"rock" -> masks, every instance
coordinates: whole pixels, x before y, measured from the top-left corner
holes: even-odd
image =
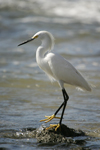
[[[36,134],[36,138],[39,143],[66,143],[68,144],[75,143],[75,140],[73,141],[72,137],[83,136],[86,134],[82,131],[80,130],[75,130],[66,126],[67,125],[62,124],[60,128],[59,127],[57,131],[55,131],[55,128],[52,128],[48,130],[45,129],[47,128],[44,128],[40,131],[37,130]]]

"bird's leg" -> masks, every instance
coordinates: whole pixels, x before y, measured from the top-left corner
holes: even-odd
[[[64,105],[64,101],[54,114],[56,117],[56,115],[62,107]]]
[[[44,116],[47,118],[39,121],[41,122],[44,121],[46,123],[50,121],[54,118],[60,119],[60,117],[56,117],[56,115],[62,107],[64,105],[64,101],[61,105],[53,115],[49,116]]]
[[[55,128],[55,131],[57,131],[57,129],[61,126],[62,120],[63,119],[64,111],[65,111],[65,107],[66,107],[67,102],[69,98],[68,94],[66,93],[65,89],[62,89],[63,97],[64,98],[64,102],[61,104],[61,106],[58,108],[58,110],[55,112],[57,115],[58,111],[60,110],[62,106],[63,106],[62,114],[61,115],[60,121],[59,124],[54,124],[54,125],[52,124],[50,125],[50,127],[46,128],[47,130],[54,127],[57,127]],[[63,105],[64,105],[64,106]]]
[[[64,101],[61,105],[53,115],[49,116],[45,116],[46,118],[47,119],[40,120],[40,122],[45,121],[45,123],[49,122],[50,121],[54,118],[60,119],[60,117],[56,117],[56,115],[62,107],[64,105]]]
[[[63,96],[64,100],[64,104],[61,116],[59,124],[61,125],[64,113],[67,103],[67,102],[69,98],[69,97],[65,89],[62,89]]]

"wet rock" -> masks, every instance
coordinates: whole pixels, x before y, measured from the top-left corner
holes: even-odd
[[[74,143],[75,145],[75,139],[74,141],[72,137],[83,136],[86,134],[84,132],[80,130],[76,130],[68,127],[66,125],[62,124],[60,128],[59,127],[57,131],[55,131],[55,128],[52,128],[48,130],[45,129],[47,128],[43,128],[43,130],[39,131],[37,130],[36,134],[36,138],[39,143],[65,143],[69,144]]]

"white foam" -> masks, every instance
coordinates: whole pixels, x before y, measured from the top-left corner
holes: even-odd
[[[34,12],[36,14],[41,14],[41,16],[53,16],[52,19],[57,17],[61,17],[63,21],[63,22],[67,20],[65,19],[71,19],[71,18],[75,21],[79,21],[83,23],[91,23],[97,21],[95,22],[100,22],[100,0],[83,0],[85,1],[79,0],[72,1],[66,0],[62,0],[53,1],[49,0],[47,1],[43,0],[39,0],[35,2],[33,1],[35,0],[29,0],[28,2],[23,0],[21,1],[18,0],[18,1],[9,0],[9,3],[8,0],[2,1],[4,0],[0,0],[0,8],[7,7],[13,7],[26,11],[24,10]],[[44,21],[48,21],[47,19],[45,20],[44,18]],[[34,16],[33,17],[34,19]]]

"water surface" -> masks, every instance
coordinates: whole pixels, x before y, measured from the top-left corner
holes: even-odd
[[[77,0],[73,1],[65,0],[60,1],[60,0],[55,1],[47,0],[49,1],[39,0],[38,1],[32,0],[27,1],[21,0],[14,1],[12,0],[0,0],[0,147],[7,149],[41,149],[69,149],[82,147],[85,148],[96,149],[100,149],[100,79],[100,0],[83,0],[85,1]],[[39,68],[36,63],[35,56],[36,50],[40,43],[38,40],[22,46],[17,48],[17,45],[25,40],[30,39],[36,32],[41,30],[46,30],[50,32],[54,35],[55,39],[55,46],[54,51],[59,53],[74,65],[84,76],[91,85],[92,87],[92,92],[83,92],[79,91],[74,87],[67,85],[65,86],[68,93],[70,97],[64,116],[63,123],[73,128],[77,129],[81,129],[89,135],[90,139],[86,139],[86,143],[83,145],[71,145],[70,147],[66,147],[66,145],[60,145],[48,146],[50,145],[41,146],[38,144],[35,138],[28,135],[25,137],[23,137],[23,133],[26,133],[27,128],[38,128],[43,124],[38,121],[43,119],[45,115],[52,115],[58,107],[62,102],[63,100],[61,91],[57,83],[51,83],[46,75]],[[15,137],[16,134],[22,134],[22,138],[19,136]],[[57,123],[58,120],[53,120],[52,123]],[[50,124],[48,122],[47,126]]]

